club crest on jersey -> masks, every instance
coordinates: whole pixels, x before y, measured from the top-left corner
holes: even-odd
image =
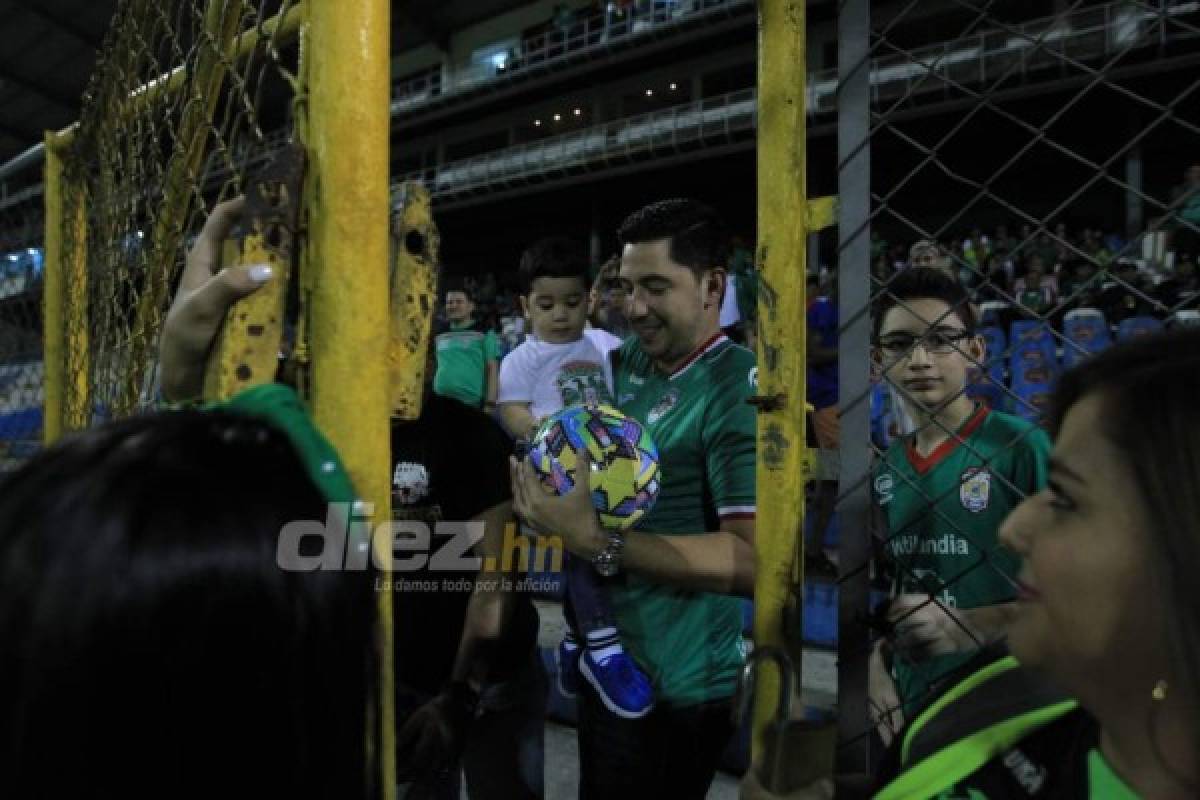
[[[960,486],[960,499],[962,506],[972,513],[980,513],[987,509],[990,497],[990,472],[985,469],[976,468],[972,467],[962,474]]]
[[[888,503],[893,499],[894,479],[890,473],[885,472],[877,477],[874,482],[874,486],[880,506]]]
[[[429,494],[429,477],[427,468],[422,464],[410,462],[398,462],[395,468],[393,478],[393,498],[402,505],[412,505],[424,499]]]
[[[651,425],[655,424],[677,404],[679,397],[677,390],[670,389],[647,414],[647,423]]]

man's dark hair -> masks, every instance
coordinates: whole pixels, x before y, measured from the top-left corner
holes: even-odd
[[[911,267],[902,271],[886,285],[875,302],[873,317],[873,338],[877,340],[881,331],[883,319],[890,310],[914,300],[933,299],[943,301],[960,320],[966,332],[973,334],[977,327],[976,313],[966,290],[958,281],[939,269],[930,267]]]
[[[590,287],[588,258],[582,246],[573,240],[566,237],[556,236],[538,240],[524,251],[520,259],[518,270],[519,287],[522,295],[529,295],[533,282],[539,278],[579,278],[585,291]]]
[[[674,198],[656,202],[635,211],[624,220],[618,230],[618,239],[621,245],[642,243],[669,238],[668,254],[674,262],[690,268],[699,276],[704,270],[717,267],[726,269],[729,255],[729,235],[716,212],[708,206],[689,198]]]
[[[468,287],[465,277],[461,275],[450,275],[442,274],[439,278],[439,295],[443,301],[450,292],[460,292],[466,295],[467,299],[473,303],[477,301],[473,291]]]

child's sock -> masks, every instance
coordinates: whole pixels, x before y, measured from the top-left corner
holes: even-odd
[[[624,652],[617,629],[610,626],[586,633],[588,649],[597,662],[601,662],[610,657]]]

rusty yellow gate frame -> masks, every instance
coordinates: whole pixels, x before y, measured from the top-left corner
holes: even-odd
[[[790,655],[798,688],[801,670],[802,593],[794,591],[803,585],[803,545],[804,489],[812,469],[812,453],[806,446],[806,297],[807,247],[809,235],[834,223],[835,198],[808,199],[806,180],[806,17],[804,0],[760,0],[759,9],[757,108],[757,210],[758,238],[755,261],[759,276],[757,322],[758,430],[756,555],[757,567],[754,601],[754,647],[778,649]],[[754,681],[752,752],[755,763],[762,762],[766,729],[774,720],[783,688],[778,673],[765,673]]]
[[[229,64],[246,59],[266,38],[281,46],[300,39],[301,66],[295,101],[298,139],[305,150],[305,181],[301,213],[300,280],[308,311],[306,342],[311,363],[306,401],[317,424],[339,451],[361,499],[374,508],[374,520],[390,520],[389,368],[386,359],[371,357],[387,351],[389,335],[388,295],[390,6],[388,0],[302,1],[252,30],[236,31],[237,13],[226,13],[232,0],[210,0],[206,10],[206,35],[219,44],[222,56],[201,64],[208,93],[186,121],[183,140],[187,143],[171,161],[162,207],[172,210],[154,232],[153,253],[171,252],[179,246],[169,221],[181,218],[192,196],[182,177],[200,166],[211,115]],[[87,320],[87,259],[85,235],[65,235],[70,224],[84,231],[85,213],[81,203],[73,219],[66,219],[64,198],[79,188],[70,186],[62,164],[75,136],[75,127],[46,134],[45,201],[45,444],[91,423],[87,325],[69,325],[70,320]],[[382,675],[378,708],[369,716],[378,733],[381,793],[386,799],[396,796],[391,593],[379,592],[379,635]],[[157,94],[179,92],[188,76],[177,69],[130,91],[130,112]],[[150,345],[154,332],[145,329],[149,309],[139,308],[137,316],[142,348]],[[165,284],[147,295],[145,306],[167,290]],[[381,551],[377,564],[390,564],[390,554]]]

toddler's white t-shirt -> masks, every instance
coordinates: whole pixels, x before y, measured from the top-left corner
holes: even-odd
[[[621,340],[602,329],[587,328],[579,340],[563,344],[551,344],[531,337],[506,356],[500,366],[497,403],[529,403],[534,417],[540,419],[556,412],[569,405],[584,403],[612,403],[612,379],[608,352],[620,346]]]

